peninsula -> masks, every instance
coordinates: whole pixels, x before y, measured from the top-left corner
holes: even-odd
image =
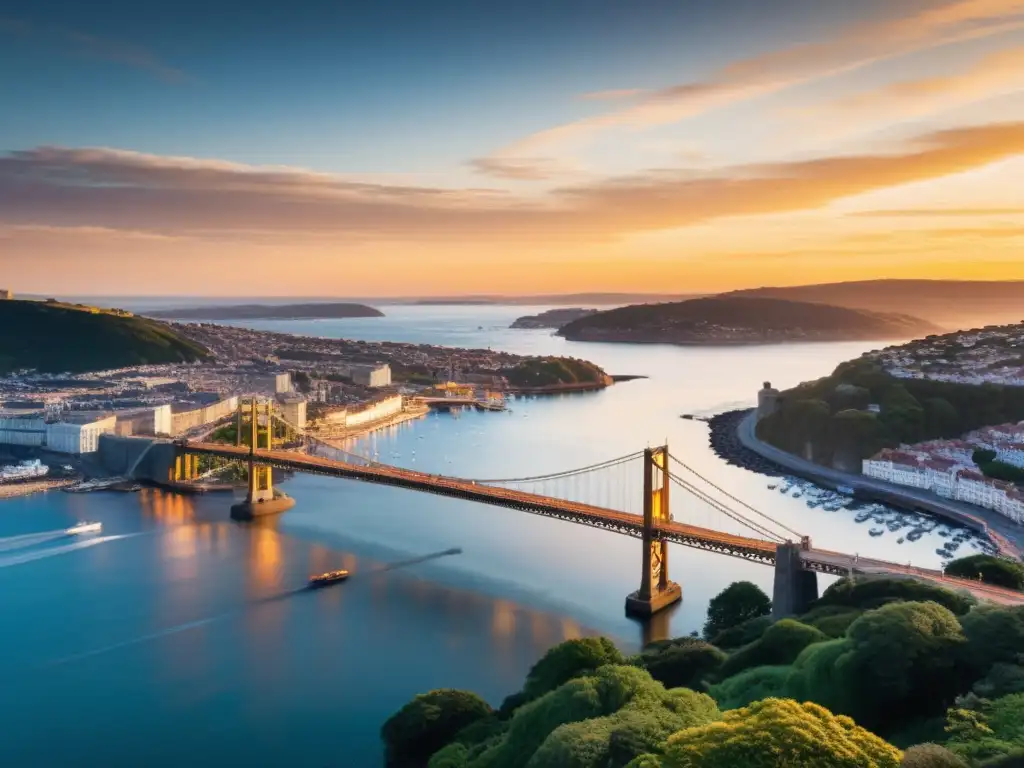
[[[65,304],[54,301],[0,300],[0,327],[6,330],[0,334],[0,375],[23,370],[34,370],[41,373],[82,372],[143,365],[189,363],[206,359],[210,355],[204,346],[177,333],[168,325],[119,310],[108,310],[86,305]]]
[[[511,324],[510,328],[517,329],[529,329],[560,328],[568,323],[597,313],[598,309],[572,308],[559,308],[545,311],[538,314],[519,317]]]
[[[559,329],[557,334],[573,341],[663,343],[691,345],[757,344],[797,341],[831,341],[904,339],[931,333],[937,330],[930,323],[912,316],[769,298],[743,298],[736,296],[718,296],[673,303],[636,305],[600,312],[571,322]]]
[[[249,304],[183,308],[153,311],[147,313],[149,317],[182,320],[242,320],[265,319],[288,319],[292,320],[358,318],[367,317],[384,317],[383,313],[376,309],[367,305],[352,303],[304,303],[279,305]]]

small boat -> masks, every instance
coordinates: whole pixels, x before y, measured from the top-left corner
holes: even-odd
[[[882,535],[884,533],[884,529],[878,528],[874,528],[869,531],[869,535],[873,537],[877,537]]]
[[[99,522],[81,522],[65,530],[65,534],[70,535],[78,535],[88,533],[99,532],[102,528],[102,524]]]
[[[778,487],[777,484],[772,483],[767,485],[768,490],[774,490]]]
[[[904,537],[900,537],[897,541],[897,544],[901,544],[904,543],[905,539]]]
[[[868,510],[866,510],[858,513],[855,518],[855,521],[857,524],[866,522],[870,518],[872,513]]]
[[[796,492],[792,494],[792,498],[801,498],[803,494],[799,491]]]
[[[836,487],[836,491],[843,495],[852,496],[855,492],[853,488],[849,486],[845,485],[839,485]]]
[[[349,577],[349,571],[345,570],[335,570],[318,575],[310,576],[308,584],[310,588],[319,588],[327,586],[337,582],[343,581]]]
[[[927,531],[921,528],[916,528],[906,535],[908,539],[913,542],[919,540]]]

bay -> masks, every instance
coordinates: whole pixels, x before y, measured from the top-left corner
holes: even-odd
[[[383,487],[299,474],[284,485],[298,505],[280,518],[243,526],[229,522],[225,496],[179,497],[149,489],[137,495],[52,493],[0,503],[0,614],[7,618],[0,646],[1,760],[10,765],[219,765],[380,766],[378,731],[383,720],[414,694],[441,686],[475,690],[494,704],[518,688],[527,669],[553,643],[594,632],[612,636],[628,652],[650,635],[682,635],[700,628],[709,599],[733,580],[749,579],[771,590],[771,568],[673,545],[671,575],[684,586],[684,602],[645,630],[624,616],[624,599],[639,583],[640,542],[626,537],[529,514]],[[804,344],[724,348],[570,343],[542,330],[510,330],[512,319],[547,308],[491,306],[385,307],[385,318],[320,321],[256,321],[251,327],[301,334],[501,349],[519,353],[568,355],[593,360],[611,373],[648,376],[594,393],[514,399],[510,413],[435,414],[358,440],[352,449],[401,466],[477,479],[533,476],[584,466],[668,441],[672,454],[710,481],[824,546],[934,567],[935,537],[897,545],[895,533],[872,539],[849,510],[826,512],[767,488],[767,478],[723,463],[709,448],[707,424],[679,418],[752,405],[764,380],[782,388],[823,374],[877,344]],[[638,462],[582,479],[562,493],[636,511],[641,500]],[[690,496],[673,491],[674,518],[739,533],[742,529]],[[309,574],[338,567],[354,571],[346,585],[311,593],[300,590]],[[83,518],[104,522],[103,540],[90,546],[55,534]],[[459,546],[463,555],[387,571],[386,563]],[[12,538],[51,531],[51,540]]]

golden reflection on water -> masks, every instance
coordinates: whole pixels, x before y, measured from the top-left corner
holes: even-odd
[[[282,548],[281,534],[269,524],[265,524],[261,521],[248,527],[250,536],[250,551],[247,559],[249,566],[249,585],[252,590],[263,595],[281,586]]]

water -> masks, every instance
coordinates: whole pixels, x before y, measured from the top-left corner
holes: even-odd
[[[285,484],[298,506],[284,516],[249,526],[227,521],[228,499],[218,494],[186,499],[157,492],[42,495],[0,502],[0,613],[8,618],[0,644],[0,720],[6,725],[0,758],[5,764],[204,765],[380,765],[379,725],[413,694],[441,686],[473,689],[495,704],[519,686],[529,665],[556,641],[595,632],[614,636],[627,650],[641,642],[641,630],[623,616],[624,596],[638,586],[640,543],[627,537],[509,510],[323,477],[298,475]],[[827,512],[769,489],[765,477],[723,464],[709,449],[706,424],[678,418],[752,404],[764,379],[781,388],[822,375],[872,344],[816,344],[714,349],[568,343],[544,331],[507,330],[512,318],[544,308],[475,307],[389,307],[387,318],[263,323],[261,327],[298,333],[501,348],[516,352],[565,354],[592,359],[611,373],[650,376],[590,394],[513,400],[511,413],[436,415],[367,437],[352,447],[406,467],[473,478],[531,476],[585,465],[668,441],[672,453],[717,484],[826,547],[929,566],[939,565],[934,534],[898,546],[899,532],[872,538],[850,510]],[[653,631],[678,635],[701,627],[708,600],[731,581],[747,578],[770,590],[771,568],[673,546],[672,577],[684,586],[684,603],[661,619]],[[638,503],[639,466],[620,470],[615,483],[582,480],[574,492],[615,502],[627,488],[627,507]],[[675,518],[734,531],[701,503],[676,492],[671,503]],[[346,584],[314,592],[300,590],[309,574],[341,567],[355,574]],[[385,563],[458,546],[464,554],[386,572]],[[104,523],[101,537],[69,541],[58,532],[82,518]]]

